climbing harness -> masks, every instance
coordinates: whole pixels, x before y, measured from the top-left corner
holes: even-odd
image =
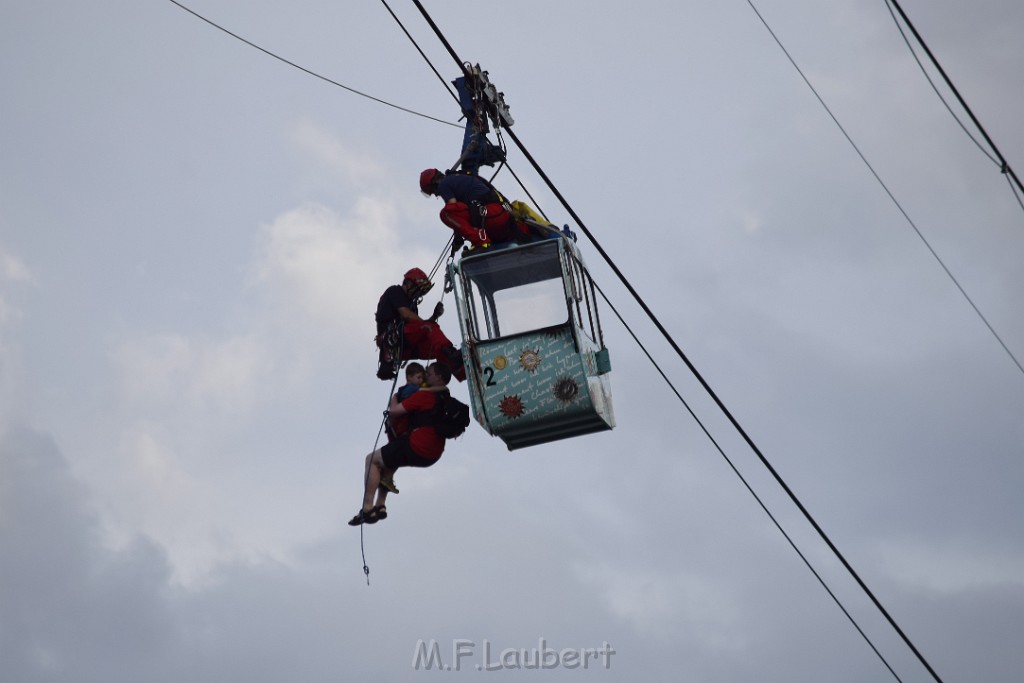
[[[402,363],[403,340],[404,323],[399,318],[390,322],[382,333],[375,338],[379,351],[377,377],[382,380],[397,379],[398,373]]]

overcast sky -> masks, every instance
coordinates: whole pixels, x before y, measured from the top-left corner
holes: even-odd
[[[457,159],[462,129],[367,100],[263,54],[164,0],[7,2],[0,3],[0,658],[0,680],[19,683],[415,680],[440,676],[527,678],[535,671],[480,672],[485,649],[614,650],[607,661],[543,671],[544,680],[673,680],[704,683],[895,680],[782,536],[607,307],[604,311],[618,427],[614,431],[512,452],[474,425],[430,470],[399,473],[388,521],[365,529],[368,587],[358,532],[344,523],[360,506],[363,456],[373,447],[389,386],[376,379],[372,316],[378,295],[412,265],[430,269],[447,241],[437,200],[418,193],[418,171]],[[923,236],[1012,353],[1024,360],[1024,213],[1003,174],[958,127],[914,61],[883,2],[761,0],[758,9],[907,214],[901,213],[746,2],[445,1],[424,3],[461,57],[484,65],[512,108],[516,133],[770,461],[944,681],[1019,681],[1024,673],[1024,375],[923,241]],[[187,0],[194,11],[312,71],[388,102],[458,125],[458,107],[380,2]],[[904,0],[903,7],[1011,165],[1024,173],[1024,6],[1017,0]],[[903,681],[932,680],[842,568],[651,325],[586,238],[580,239],[590,270],[724,450]],[[411,2],[391,5],[446,80],[459,72]],[[514,146],[509,163],[546,214],[559,225],[571,219]],[[424,673],[413,666],[419,643],[435,641],[446,664],[462,646],[461,672]],[[516,199],[526,195],[506,170],[494,182]],[[441,325],[457,337],[452,299]]]

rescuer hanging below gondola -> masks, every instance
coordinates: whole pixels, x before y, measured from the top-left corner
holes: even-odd
[[[466,380],[462,356],[438,325],[437,320],[445,310],[439,301],[429,319],[422,319],[418,313],[418,305],[422,298],[433,286],[425,272],[418,268],[414,268],[405,273],[402,284],[388,287],[380,297],[375,316],[377,328],[376,340],[379,351],[379,364],[377,375],[381,380],[390,380],[395,378],[402,361],[411,359],[436,360],[447,367],[460,382]]]

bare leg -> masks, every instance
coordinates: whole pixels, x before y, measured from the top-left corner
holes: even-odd
[[[374,495],[379,486],[383,465],[381,453],[380,449],[374,451],[366,456],[365,485],[363,504],[363,511],[368,512],[373,508]]]

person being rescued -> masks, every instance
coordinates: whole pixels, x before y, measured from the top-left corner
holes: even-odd
[[[447,386],[441,387],[431,387],[426,380],[426,369],[419,363],[414,361],[406,364],[405,368],[406,384],[399,388],[393,397],[392,403],[401,403],[419,391],[428,391],[436,393],[447,390]],[[408,413],[404,414],[392,414],[389,410],[385,425],[388,442],[392,442],[411,431],[411,425]],[[393,471],[385,468],[381,473],[380,486],[395,494],[400,493],[394,482]]]
[[[347,523],[352,526],[375,523],[387,518],[386,500],[389,492],[397,492],[391,477],[396,469],[404,467],[430,468],[440,459],[445,447],[445,438],[438,433],[435,426],[437,420],[436,407],[446,394],[451,375],[446,366],[434,362],[426,368],[425,379],[431,391],[424,390],[416,391],[400,402],[397,394],[392,397],[388,412],[389,419],[408,416],[409,429],[382,447],[368,454],[365,459],[363,500],[360,511]]]
[[[514,217],[507,207],[504,198],[488,183],[477,175],[456,172],[447,174],[435,168],[423,170],[420,176],[420,189],[426,195],[440,196],[445,203],[440,212],[441,221],[456,233],[455,251],[463,240],[470,243],[473,248],[486,248],[497,242],[530,241],[532,237],[529,229]]]
[[[418,315],[418,303],[433,286],[426,274],[420,268],[414,268],[405,273],[402,284],[392,286],[386,289],[379,300],[375,316],[377,328],[376,342],[380,352],[380,361],[377,376],[384,381],[394,379],[395,371],[400,361],[409,359],[436,360],[446,367],[460,381],[465,381],[465,370],[461,354],[436,323],[445,310],[439,301],[431,317],[425,320]],[[402,331],[398,350],[393,349],[387,340],[398,327]]]

